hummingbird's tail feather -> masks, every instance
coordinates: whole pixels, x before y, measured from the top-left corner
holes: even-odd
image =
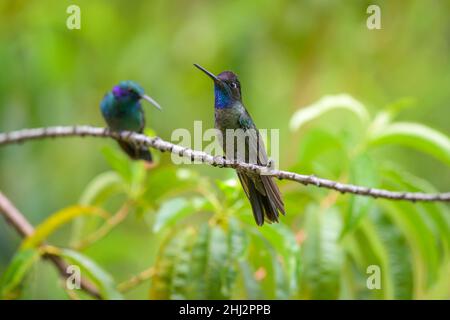
[[[265,220],[270,223],[274,222],[278,222],[279,212],[280,210],[284,215],[284,206],[278,188],[271,178],[266,176],[257,177],[255,182],[255,179],[243,173],[239,172],[237,173],[246,194],[251,204],[254,217],[257,225],[262,226]],[[269,182],[263,180],[267,178]],[[265,191],[263,194],[261,190]],[[257,181],[261,179],[263,181]]]
[[[122,141],[118,141],[119,144],[125,153],[127,153],[130,158],[134,160],[143,160],[147,162],[151,163],[153,162],[152,157],[152,155],[150,151],[147,147],[134,145],[134,144]]]
[[[272,177],[268,176],[261,176],[261,179],[265,188],[267,195],[271,202],[275,204],[276,207],[284,216],[285,214],[284,204],[281,196],[281,192],[279,191],[278,187]]]

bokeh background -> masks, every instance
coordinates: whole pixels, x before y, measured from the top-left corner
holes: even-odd
[[[260,128],[279,128],[281,140],[280,167],[355,182],[346,172],[347,164],[339,152],[331,152],[325,158],[302,157],[307,151],[302,144],[314,130],[331,134],[339,141],[350,135],[358,140],[365,128],[356,117],[344,110],[337,110],[298,130],[290,130],[290,121],[295,112],[327,95],[347,93],[365,105],[372,118],[388,106],[399,101],[408,107],[397,108],[396,120],[421,123],[449,136],[450,132],[450,3],[445,1],[257,1],[100,1],[2,0],[0,6],[0,132],[42,126],[84,124],[104,126],[98,105],[106,91],[121,80],[134,79],[165,108],[163,113],[147,107],[147,126],[168,141],[175,128],[192,129],[194,120],[202,120],[204,128],[213,127],[213,94],[211,81],[191,65],[196,62],[214,72],[233,70],[240,76],[244,102]],[[0,188],[35,225],[60,209],[78,203],[90,181],[98,175],[112,169],[107,155],[117,150],[113,141],[91,138],[75,138],[67,140],[42,141],[0,148]],[[153,232],[152,218],[167,198],[163,201],[148,199],[148,206],[136,209],[140,214],[130,216],[106,237],[83,251],[111,274],[118,283],[153,265],[158,258],[162,236]],[[333,294],[323,298],[448,298],[448,276],[441,277],[448,265],[448,241],[444,246],[440,241],[449,237],[445,229],[424,243],[442,248],[438,256],[447,257],[436,262],[436,277],[419,285],[415,282],[431,274],[428,266],[403,272],[412,275],[403,292],[393,282],[391,295],[363,291],[365,270],[346,265],[347,272],[338,272]],[[450,190],[450,163],[400,143],[374,148],[370,153],[376,167],[391,161],[441,191]],[[296,191],[287,200],[288,216],[280,222],[295,235],[301,252],[306,210],[315,211],[310,206],[330,197],[330,193],[293,184],[281,183],[282,192]],[[25,280],[22,298],[66,298],[52,267],[41,262],[35,265]],[[0,274],[5,271],[21,241],[13,229],[0,219]],[[211,183],[234,177],[233,171],[198,166],[185,166]],[[279,296],[263,285],[261,297],[322,298],[299,279],[298,286],[285,296]],[[368,30],[366,9],[371,3],[381,6],[382,30]],[[67,8],[71,3],[81,7],[81,30],[67,30]],[[66,245],[74,226],[66,226],[52,236],[52,243]],[[397,255],[399,268],[418,255],[408,244]],[[146,298],[151,280],[126,293],[127,298]],[[393,223],[388,234],[401,234],[399,242],[411,240],[412,234]],[[249,268],[256,282],[264,278],[264,265]],[[160,155],[160,170],[174,170],[168,155]],[[434,209],[444,222],[448,223],[448,205]],[[339,208],[348,206],[354,198],[339,195]],[[231,297],[252,297],[247,291],[237,289]],[[342,290],[345,278],[359,290]],[[115,200],[104,207],[114,209],[121,200]],[[308,279],[308,263],[299,265]],[[249,216],[249,205],[244,201],[243,208]],[[401,211],[409,212],[414,209],[405,206]],[[168,298],[189,297],[179,296],[161,295]],[[359,227],[349,232],[355,236]]]

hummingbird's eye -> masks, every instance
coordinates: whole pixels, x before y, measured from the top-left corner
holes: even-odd
[[[231,82],[231,84],[230,84],[232,88],[237,88],[237,83],[235,82]]]

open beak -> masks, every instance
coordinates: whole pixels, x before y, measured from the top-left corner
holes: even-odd
[[[152,98],[150,96],[143,94],[145,95],[141,95],[141,98],[149,102],[158,109],[161,110],[162,110],[161,106]]]
[[[195,64],[193,65],[202,71],[211,78],[214,82],[218,83],[222,83],[222,81],[215,75],[209,71],[197,64]]]

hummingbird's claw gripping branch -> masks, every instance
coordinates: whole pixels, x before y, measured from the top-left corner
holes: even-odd
[[[249,171],[254,172],[263,172],[268,175],[282,179],[294,181],[306,185],[313,185],[317,187],[335,190],[341,193],[347,193],[364,196],[394,200],[402,200],[414,202],[418,201],[431,202],[450,202],[450,192],[438,193],[402,192],[371,188],[349,184],[344,184],[336,181],[320,178],[313,175],[302,175],[297,173],[279,170],[273,170],[269,167],[256,165],[243,162],[237,162],[215,157],[207,153],[186,148],[173,144],[158,137],[150,137],[133,132],[114,132],[97,127],[85,126],[59,126],[43,128],[26,129],[10,132],[0,133],[0,146],[11,144],[15,144],[27,141],[53,137],[70,137],[77,136],[108,137],[129,142],[139,143],[161,151],[166,151],[183,156],[197,159],[203,163],[215,166]]]

